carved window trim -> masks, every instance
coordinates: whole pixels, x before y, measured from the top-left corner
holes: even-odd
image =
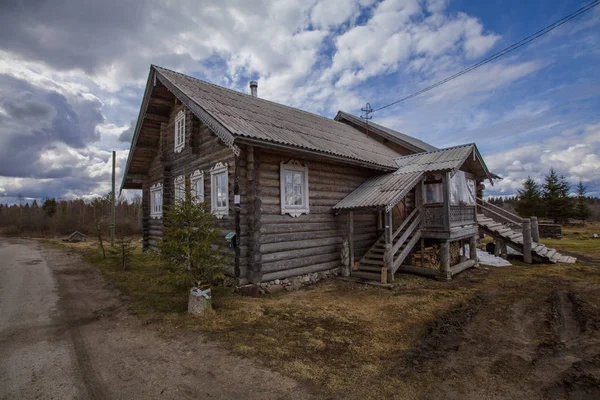
[[[185,179],[184,175],[180,175],[174,179],[174,198],[175,202],[185,200]]]
[[[293,217],[297,217],[303,214],[309,214],[309,197],[308,174],[308,167],[295,160],[290,160],[288,163],[280,162],[280,196],[281,214],[283,215],[288,214]],[[302,180],[301,184],[302,192],[302,205],[290,205],[286,204],[286,175],[292,173],[292,182],[294,177],[294,173],[300,173]],[[293,181],[292,183],[292,191],[294,186]]]
[[[150,217],[156,219],[162,218],[163,210],[162,211],[163,201],[163,187],[162,183],[157,183],[152,185],[150,189],[150,200],[151,210]]]
[[[219,219],[221,219],[229,214],[229,197],[228,174],[228,164],[219,162],[215,166],[211,168],[211,212]],[[221,203],[225,203],[219,205],[219,196],[217,184],[220,177],[224,177],[224,187],[221,198]]]
[[[174,153],[180,153],[185,146],[186,127],[186,123],[185,114],[184,110],[180,110],[177,115],[175,119],[174,138]]]
[[[205,196],[204,191],[204,171],[200,170],[195,170],[190,176],[190,190],[192,201],[196,204],[204,201]]]

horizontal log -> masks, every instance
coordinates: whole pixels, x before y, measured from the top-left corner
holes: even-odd
[[[472,267],[476,264],[476,260],[467,260],[463,262],[455,265],[455,266],[450,267],[450,271],[452,275],[453,276],[467,269]]]
[[[271,281],[277,279],[283,279],[299,275],[323,271],[331,269],[338,267],[342,263],[338,261],[326,263],[313,265],[311,266],[292,269],[270,273],[264,274],[262,278],[263,282]]]
[[[402,265],[397,269],[397,272],[416,274],[420,275],[429,276],[436,276],[440,273],[438,269],[433,269],[414,266]]]
[[[264,234],[279,234],[299,232],[316,232],[324,230],[330,230],[333,228],[337,230],[345,231],[346,227],[345,223],[341,221],[334,224],[330,223],[320,223],[322,222],[308,223],[302,222],[300,223],[292,221],[288,223],[280,223],[274,224],[268,223],[264,223],[261,228],[261,232]],[[355,230],[358,231],[362,230],[370,232],[376,232],[376,226],[374,225],[374,221],[363,221],[359,222],[355,222]]]
[[[274,262],[263,262],[262,267],[263,273],[268,273],[297,268],[318,264],[322,263],[335,261],[339,262],[340,258],[340,252],[334,252],[330,253],[322,254],[295,259],[285,260]]]

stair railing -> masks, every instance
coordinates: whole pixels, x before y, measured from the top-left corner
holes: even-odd
[[[509,226],[515,230],[521,231],[523,224],[525,220],[517,215],[509,212],[500,207],[494,205],[480,198],[477,198],[477,203],[478,209],[482,211],[483,214],[490,217],[496,221],[504,224]]]
[[[392,243],[392,247],[390,250],[390,254],[387,258],[390,262],[387,264],[389,273],[393,275],[410,252],[416,243],[420,238],[421,215],[419,207],[409,214],[409,215],[393,235]],[[412,235],[412,237],[403,250],[401,246],[403,246]]]
[[[519,217],[519,216],[492,204],[480,198],[477,198],[477,205],[483,214],[491,218],[495,221],[508,225],[511,229],[522,232],[524,262],[528,263],[532,263],[532,253],[533,242],[539,241],[539,235],[537,219],[536,217],[532,217],[532,219]]]

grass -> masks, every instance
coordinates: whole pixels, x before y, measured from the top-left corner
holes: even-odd
[[[600,239],[595,239],[591,236],[595,233],[600,235],[600,222],[593,222],[591,223],[586,223],[585,226],[577,225],[567,225],[563,226],[563,235],[562,239],[542,239],[541,241],[547,246],[575,254],[581,255],[597,262],[600,262]]]
[[[298,291],[254,298],[216,292],[213,302],[215,310],[194,318],[186,314],[187,292],[170,284],[162,272],[158,263],[137,249],[130,267],[124,271],[115,263],[103,259],[94,242],[83,244],[59,244],[80,250],[84,259],[97,267],[124,294],[131,311],[145,320],[157,323],[166,328],[173,326],[202,334],[221,343],[236,354],[257,359],[266,365],[297,380],[310,383],[333,395],[352,392],[354,397],[377,398],[415,398],[438,379],[427,374],[409,379],[401,377],[396,371],[399,358],[418,346],[437,316],[459,308],[484,290],[494,290],[504,296],[517,297],[541,279],[554,278],[600,284],[600,269],[590,265],[530,265],[517,262],[513,267],[483,269],[469,272],[450,282],[442,282],[409,275],[399,275],[400,286],[393,290],[335,280],[324,281]],[[564,239],[556,244],[557,249],[587,249],[588,243],[568,227]]]

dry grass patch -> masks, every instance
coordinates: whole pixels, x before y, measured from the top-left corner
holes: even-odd
[[[388,372],[398,355],[415,346],[427,326],[427,322],[433,320],[436,314],[463,302],[474,294],[475,290],[452,287],[439,282],[407,277],[402,288],[394,291],[339,281],[327,281],[306,289],[273,297],[254,298],[244,297],[231,297],[222,302],[214,313],[186,320],[187,328],[208,333],[219,339],[224,339],[234,351],[246,355],[257,356],[268,365],[297,379],[310,381],[324,386],[332,393],[351,387],[354,391],[373,390],[374,386],[380,386],[380,378],[391,379]]]
[[[594,262],[600,262],[600,239],[595,239],[591,237],[595,233],[600,235],[600,222],[587,223],[585,226],[571,225],[567,225],[563,226],[563,239],[543,239],[541,240],[546,246],[582,256]]]

